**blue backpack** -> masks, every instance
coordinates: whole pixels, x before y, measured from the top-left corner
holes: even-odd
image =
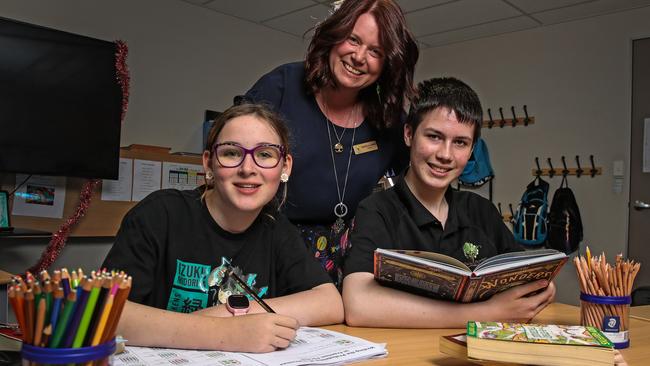
[[[491,180],[495,176],[491,165],[487,146],[483,139],[478,138],[474,146],[471,156],[459,178],[459,183],[464,186],[479,187]]]
[[[547,225],[548,203],[547,198],[550,184],[538,177],[527,186],[513,219],[513,233],[516,241],[526,246],[535,246],[544,244],[547,238]]]

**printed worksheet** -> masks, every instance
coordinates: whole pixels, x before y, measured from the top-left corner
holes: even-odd
[[[240,353],[213,351],[200,351],[126,346],[125,352],[114,356],[113,364],[117,366],[172,365],[184,364],[201,365],[215,365],[262,366],[281,365],[290,366],[313,365],[338,365],[371,358],[384,357],[388,354],[384,345],[367,341],[363,339],[328,330],[317,328],[301,327],[298,331],[295,339],[287,349],[262,354],[252,353]]]

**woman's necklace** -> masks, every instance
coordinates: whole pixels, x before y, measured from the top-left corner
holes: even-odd
[[[346,120],[346,124],[343,128],[343,131],[339,137],[335,124],[329,120],[327,107],[324,98],[322,102],[325,116],[328,122],[332,124],[332,128],[334,132],[335,136],[337,142],[333,146],[333,151],[337,153],[342,153],[344,150],[344,146],[342,142],[342,139],[346,132],[350,124],[351,118],[355,109],[356,104],[352,106]]]
[[[348,208],[344,201],[347,185],[351,160],[352,152],[353,149],[356,131],[356,122],[353,126],[353,130],[351,144],[344,181],[342,192],[341,192],[334,154],[335,150],[338,154],[337,145],[340,145],[341,153],[343,150],[343,146],[339,140],[338,144],[332,145],[332,141],[330,129],[330,125],[331,121],[327,118],[327,110],[326,105],[324,102],[323,104],[325,111],[325,118],[329,141],[331,148],[330,150],[334,174],[339,202],[334,207],[334,213],[337,218],[332,228],[337,235],[345,229],[345,222],[343,218],[348,214]],[[341,138],[344,137],[342,133]],[[353,106],[352,110],[354,110]]]

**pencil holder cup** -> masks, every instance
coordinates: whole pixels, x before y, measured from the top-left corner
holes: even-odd
[[[580,292],[581,308],[581,325],[592,326],[601,330],[614,345],[616,349],[628,348],[630,343],[629,336],[629,311],[631,300],[631,296],[599,296],[587,294]]]
[[[116,349],[116,343],[114,338],[104,343],[94,346],[75,348],[57,348],[39,347],[27,344],[23,344],[21,352],[23,366],[60,365],[112,365],[112,356]]]

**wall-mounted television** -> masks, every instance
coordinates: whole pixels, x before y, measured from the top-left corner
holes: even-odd
[[[122,92],[116,74],[116,47],[115,43],[0,17],[0,173],[5,172],[77,177],[118,179]]]

